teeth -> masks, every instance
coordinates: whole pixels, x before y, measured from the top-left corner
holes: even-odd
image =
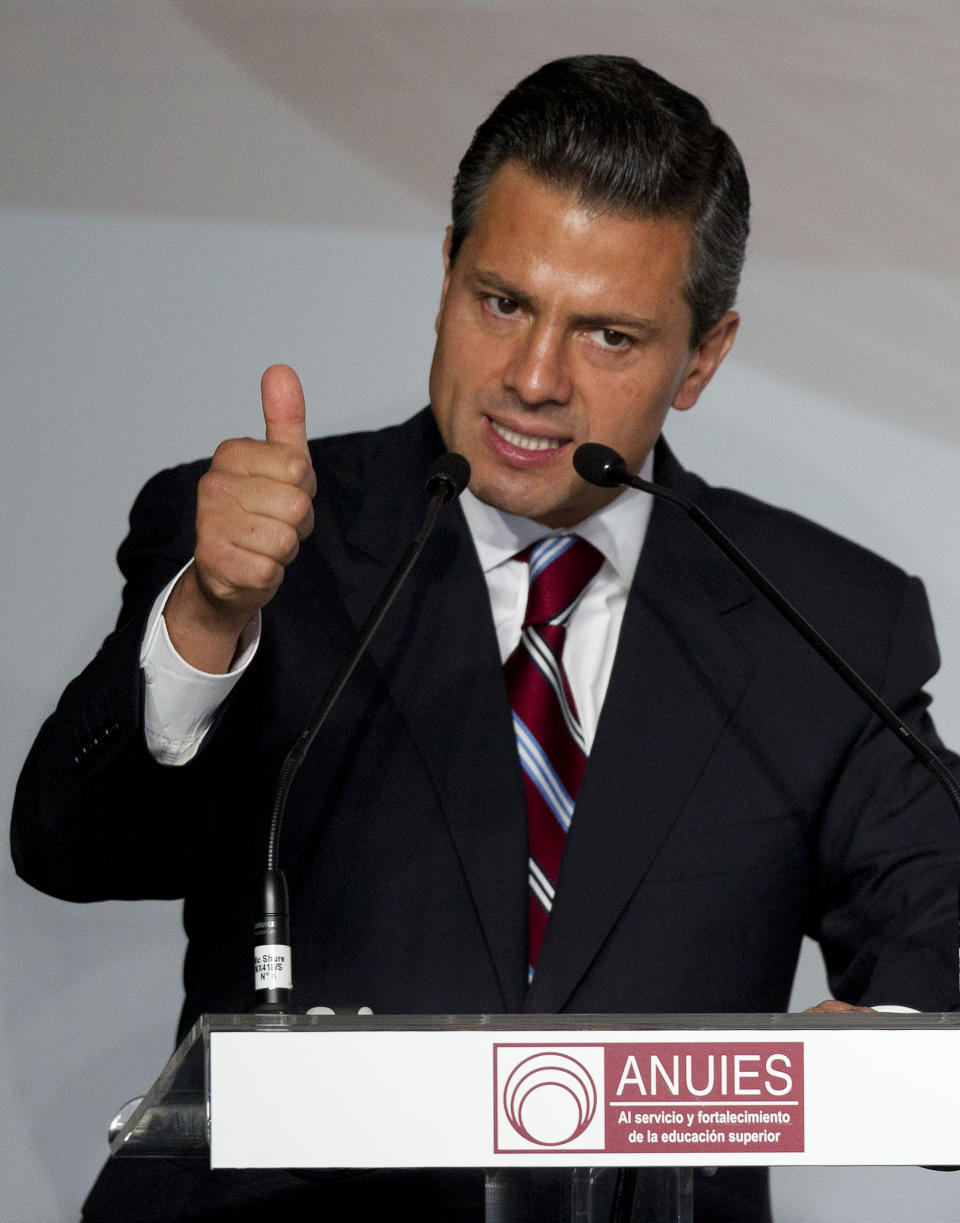
[[[496,432],[511,444],[520,448],[533,451],[558,449],[562,443],[557,439],[552,439],[541,437],[533,437],[519,433],[491,420],[491,425]]]

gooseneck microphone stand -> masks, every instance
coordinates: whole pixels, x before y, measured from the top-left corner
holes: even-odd
[[[598,443],[584,443],[575,452],[572,460],[577,473],[585,480],[601,487],[627,486],[673,503],[680,508],[845,682],[935,778],[946,792],[960,819],[960,786],[936,754],[909,729],[902,720],[805,619],[701,509],[688,498],[667,487],[645,480],[629,471],[623,458],[613,449]]]
[[[470,469],[466,459],[455,453],[446,453],[434,463],[427,477],[426,486],[430,499],[420,530],[401,558],[358,633],[353,646],[333,678],[308,723],[282,764],[276,785],[268,838],[267,864],[263,882],[261,915],[255,923],[255,1012],[281,1013],[293,1011],[288,892],[285,877],[278,865],[279,840],[287,798],[294,779],[308,751],[386,613],[420,555],[443,505],[459,496],[469,481]]]

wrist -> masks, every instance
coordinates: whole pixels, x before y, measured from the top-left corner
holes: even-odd
[[[179,655],[195,669],[213,674],[224,674],[229,670],[235,656],[241,635],[255,614],[255,610],[231,607],[209,595],[204,589],[194,563],[183,573],[171,593],[163,610],[163,617],[171,643]]]

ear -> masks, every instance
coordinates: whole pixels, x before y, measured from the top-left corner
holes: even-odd
[[[450,253],[452,241],[453,230],[452,226],[448,226],[446,230],[442,249],[444,268],[444,275],[437,315],[435,321],[435,330],[439,331],[440,321],[444,308],[450,280],[451,270]]]
[[[678,410],[688,410],[695,405],[700,395],[709,383],[717,369],[732,347],[740,322],[739,315],[734,311],[728,311],[707,333],[691,353],[684,378],[672,401],[673,407]]]

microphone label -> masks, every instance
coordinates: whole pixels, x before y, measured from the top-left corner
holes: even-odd
[[[265,944],[254,947],[255,985],[256,990],[279,989],[292,989],[291,950],[290,945],[276,944]]]

